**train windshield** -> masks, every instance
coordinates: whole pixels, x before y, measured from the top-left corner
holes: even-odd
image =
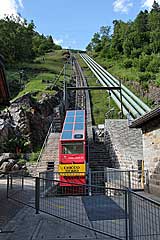
[[[65,154],[83,154],[84,152],[83,142],[76,142],[72,143],[73,142],[69,143],[66,143],[62,145],[62,153]]]

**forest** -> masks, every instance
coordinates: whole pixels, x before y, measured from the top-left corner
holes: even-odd
[[[57,50],[61,49],[61,46],[55,44],[53,39],[52,36],[45,36],[35,31],[36,27],[33,21],[32,21],[28,23],[26,19],[22,19],[21,16],[15,16],[11,15],[13,16],[7,16],[3,19],[0,19],[0,54],[4,57],[6,64],[10,65],[13,64],[21,62],[31,62],[38,56],[42,55],[48,51],[53,50]]]
[[[113,20],[113,30],[111,34],[111,26],[102,26],[99,32],[94,33],[91,41],[86,48],[87,52],[94,57],[102,64],[108,69],[111,68],[111,72],[115,73],[120,78],[126,81],[132,80],[136,80],[141,87],[145,96],[145,92],[149,90],[149,85],[152,84],[158,87],[160,86],[160,7],[158,3],[154,1],[151,11],[143,10],[145,11],[140,11],[134,21],[123,22],[122,20]],[[115,70],[114,64],[117,66],[118,70]]]

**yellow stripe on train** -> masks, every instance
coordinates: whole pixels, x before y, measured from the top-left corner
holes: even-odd
[[[86,165],[84,164],[59,164],[59,170],[60,176],[84,176],[86,171]]]

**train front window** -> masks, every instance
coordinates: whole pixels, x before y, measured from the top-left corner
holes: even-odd
[[[65,154],[83,154],[84,152],[83,142],[76,142],[72,143],[67,143],[62,145],[62,153]]]

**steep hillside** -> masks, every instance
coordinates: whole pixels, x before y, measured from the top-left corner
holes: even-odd
[[[121,20],[113,20],[113,33],[110,26],[102,26],[99,32],[95,33],[92,38],[91,41],[86,48],[87,52],[91,56],[112,74],[118,78],[122,80],[122,82],[140,97],[144,101],[149,105],[153,107],[160,103],[160,96],[159,92],[160,88],[160,41],[160,7],[157,1],[154,1],[151,11],[144,10],[139,12],[139,13],[133,21],[125,22]]]

